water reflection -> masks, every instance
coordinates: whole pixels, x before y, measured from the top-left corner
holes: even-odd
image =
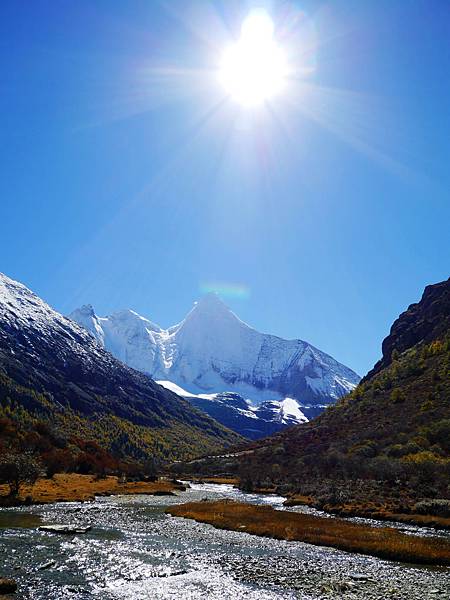
[[[2,510],[0,513],[0,529],[34,528],[39,526],[41,523],[41,519],[39,515],[27,512],[21,512],[13,510]]]

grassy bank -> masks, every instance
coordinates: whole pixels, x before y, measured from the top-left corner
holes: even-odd
[[[450,518],[435,515],[425,514],[417,514],[413,512],[398,512],[392,505],[374,501],[360,502],[353,502],[338,504],[322,503],[310,496],[296,495],[291,495],[284,503],[285,506],[290,507],[304,505],[311,506],[332,514],[344,517],[358,517],[369,518],[384,521],[393,521],[421,526],[432,527],[438,529],[450,529]]]
[[[210,524],[218,528],[250,533],[256,535],[292,541],[296,540],[318,545],[328,546],[351,552],[356,552],[393,560],[413,563],[450,565],[450,543],[446,540],[442,540],[406,535],[392,528],[377,528],[333,518],[326,518],[284,511],[277,511],[270,507],[224,501],[190,503],[169,507],[166,512],[172,515],[191,519]]]
[[[38,479],[34,485],[23,485],[17,503],[25,502],[26,498],[31,499],[31,503],[48,503],[60,501],[86,501],[93,500],[96,495],[130,495],[134,494],[167,495],[174,494],[176,490],[181,490],[185,488],[168,480],[128,482],[121,483],[117,477],[111,476],[101,479],[91,475],[69,474],[56,474],[50,479],[44,478]],[[0,484],[0,504],[7,502],[8,486]]]

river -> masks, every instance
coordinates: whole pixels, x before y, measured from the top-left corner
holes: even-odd
[[[282,510],[282,497],[243,493],[227,485],[194,484],[191,488],[175,497],[127,496],[100,498],[90,503],[57,503],[49,505],[0,510],[0,576],[14,577],[20,586],[15,598],[41,600],[92,599],[163,600],[170,599],[253,600],[350,598],[369,600],[421,600],[449,597],[450,578],[448,569],[413,566],[306,544],[261,538],[244,533],[218,530],[209,525],[165,515],[163,509],[172,504],[195,500],[229,498],[271,505]],[[39,524],[57,524],[92,525],[92,530],[85,534],[64,536],[38,531]],[[412,536],[418,533],[432,534],[429,529],[407,528]]]

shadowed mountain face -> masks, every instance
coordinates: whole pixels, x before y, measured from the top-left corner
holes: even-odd
[[[150,453],[161,458],[184,457],[222,447],[240,439],[174,393],[158,385],[146,375],[127,367],[102,348],[84,329],[55,311],[23,285],[0,274],[0,368],[2,409],[6,406],[13,417],[24,411],[25,416],[35,416],[51,422],[67,432],[93,436],[117,454],[142,458]],[[30,391],[20,395],[19,388]],[[13,395],[14,399],[12,409],[10,400]]]
[[[305,482],[310,482],[314,494],[323,479],[346,481],[346,491],[350,480],[375,480],[401,483],[416,496],[431,494],[448,497],[448,475],[450,468],[450,280],[427,287],[421,301],[413,305],[395,321],[390,334],[383,344],[383,358],[355,390],[311,422],[293,427],[264,440],[244,447],[245,452],[228,461],[225,467],[219,459],[209,465],[205,463],[192,466],[200,472],[213,468],[217,471],[244,472],[249,480],[287,485],[294,490],[304,489]]]
[[[198,396],[190,397],[189,401],[195,406],[208,414],[224,425],[243,436],[250,439],[258,439],[272,434],[299,423],[308,421],[306,417],[295,407],[290,406],[296,402],[290,399],[282,401],[266,401],[257,406],[252,406],[240,395],[229,392],[224,392],[215,395],[211,398]]]
[[[393,324],[389,334],[384,340],[382,346],[382,358],[367,375],[363,380],[366,381],[391,364],[393,352],[401,353],[417,344],[430,342],[446,334],[450,329],[450,279],[445,281],[426,287],[420,302],[410,305],[407,310],[400,315]]]
[[[223,400],[211,396],[226,393],[238,394],[255,407],[267,402],[283,402],[288,399],[295,405],[293,414],[301,415],[294,423],[317,415],[326,405],[334,402],[353,389],[359,380],[359,375],[303,340],[285,340],[273,335],[260,333],[243,322],[214,294],[208,294],[197,303],[182,322],[166,330],[131,310],[120,311],[108,317],[98,317],[90,305],[73,312],[70,317],[88,330],[100,344],[125,363],[150,375],[156,380],[166,381],[180,387],[194,404],[202,403],[202,409],[227,424],[234,422],[238,423],[237,432],[247,427],[238,414],[228,402],[226,412]],[[262,419],[263,412],[268,420],[255,428],[263,434],[287,426],[279,416],[283,408],[280,404],[277,411],[261,411],[259,417],[254,411],[251,419]],[[208,394],[208,401],[194,401],[193,396],[197,397]]]

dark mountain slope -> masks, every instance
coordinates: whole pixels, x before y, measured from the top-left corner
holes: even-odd
[[[60,315],[24,286],[0,274],[0,397],[3,414],[25,424],[36,418],[49,422],[65,433],[72,433],[95,438],[116,455],[141,459],[151,456],[163,459],[186,458],[194,454],[218,450],[240,438],[193,407],[188,402],[158,385],[148,377],[124,365],[99,346],[86,331],[68,319]]]
[[[287,428],[288,424],[293,425],[298,423],[298,417],[288,414],[284,414],[280,406],[284,403],[276,401],[266,401],[250,410],[246,400],[238,394],[230,392],[217,393],[214,398],[192,397],[187,398],[191,404],[200,409],[227,427],[246,438],[256,440]]]

